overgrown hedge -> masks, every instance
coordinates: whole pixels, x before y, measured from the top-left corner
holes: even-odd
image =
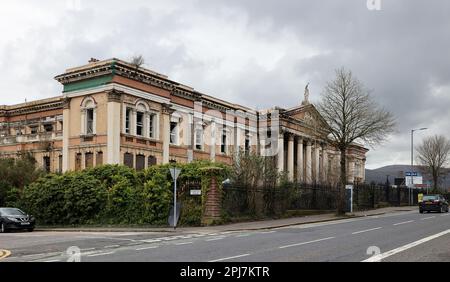
[[[25,187],[22,192],[17,191],[17,198],[13,204],[22,208],[37,218],[38,224],[45,225],[115,224],[133,224],[166,225],[169,212],[173,200],[173,184],[169,170],[170,165],[153,166],[145,170],[137,172],[125,166],[113,165],[105,165],[76,172],[69,172],[61,175],[55,174],[48,174]],[[192,203],[192,199],[187,198],[183,205],[180,223],[187,225],[199,225],[202,207]],[[195,180],[202,181],[202,175],[199,168],[213,165],[204,161],[187,164],[176,164],[182,171],[179,178],[180,184],[184,181]],[[213,164],[226,168],[224,164]]]

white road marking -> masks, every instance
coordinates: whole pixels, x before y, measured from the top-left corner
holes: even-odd
[[[54,259],[56,260],[48,260],[43,262],[60,262],[60,260],[58,259]]]
[[[373,256],[368,259],[361,261],[364,262],[379,262],[384,259],[388,257],[414,247],[429,241],[445,235],[450,233],[450,229],[447,230],[430,236],[411,243],[395,249],[389,251],[384,253]]]
[[[207,241],[214,241],[221,240],[227,238],[224,236],[222,237],[218,237],[204,240]]]
[[[80,249],[80,251],[89,251],[97,249],[95,248],[88,248],[84,249]]]
[[[249,233],[245,233],[247,234],[242,234],[235,236],[238,237],[247,237],[253,234]]]
[[[217,262],[221,261],[228,260],[232,259],[237,258],[248,256],[251,254],[241,254],[243,255],[239,255],[230,257],[222,258],[214,260],[208,261],[211,262]]]
[[[393,224],[394,226],[401,225],[409,223],[414,222],[414,220],[409,220],[411,221],[407,221]]]
[[[147,240],[141,240],[141,242],[150,243],[161,242],[161,240],[157,239],[149,239]]]
[[[107,245],[109,246],[104,246],[104,248],[117,248],[121,246],[119,245]]]
[[[157,248],[160,246],[148,246],[150,247],[145,247],[136,249],[136,251],[146,250],[151,249]]]
[[[435,218],[435,216],[431,216],[431,217],[422,218],[421,220],[425,220]]]
[[[277,232],[275,231],[265,231],[263,232],[258,233],[260,234],[269,234]]]
[[[380,229],[382,229],[382,227],[376,227],[378,228],[373,228],[365,230],[354,232],[352,233],[353,235],[363,233],[372,231]]]
[[[176,245],[182,245],[191,244],[194,242],[181,242],[179,243],[174,244]]]
[[[449,216],[450,214],[450,213],[445,214],[441,215],[442,216]]]
[[[196,237],[203,237],[207,235],[205,234],[196,234],[192,236]]]
[[[282,246],[279,247],[280,249],[292,247],[304,245],[317,242],[333,239],[336,237],[326,237],[328,238],[324,238],[311,241],[299,243],[293,244]]]
[[[114,252],[105,252],[107,253],[103,253],[91,254],[87,256],[90,257],[100,256],[114,254]]]

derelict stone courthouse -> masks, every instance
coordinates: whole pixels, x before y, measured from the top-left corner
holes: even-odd
[[[337,181],[340,154],[329,142],[326,123],[309,100],[309,92],[306,86],[304,100],[297,106],[287,109],[276,107],[264,110],[256,110],[229,102],[201,93],[190,87],[171,80],[166,76],[118,59],[102,60],[91,59],[87,65],[68,69],[54,78],[64,86],[62,94],[53,98],[38,100],[10,106],[0,106],[0,157],[15,157],[24,152],[30,152],[44,169],[55,172],[78,170],[102,164],[123,164],[139,170],[152,165],[173,162],[190,162],[194,160],[211,160],[230,164],[236,152],[253,153],[269,156],[276,156],[279,171],[285,171],[290,179],[311,183]],[[367,149],[355,143],[347,152],[348,183],[363,182]]]

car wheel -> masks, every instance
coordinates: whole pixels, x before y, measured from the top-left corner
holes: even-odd
[[[419,213],[421,213],[422,215],[423,211],[422,208],[421,210],[420,208]]]
[[[34,228],[30,228],[26,230],[29,232],[33,232],[34,230]]]

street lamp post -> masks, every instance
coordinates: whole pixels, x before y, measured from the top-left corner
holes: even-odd
[[[411,190],[414,184],[413,179],[413,169],[414,171],[413,162],[413,154],[414,150],[413,143],[413,133],[416,131],[426,130],[428,128],[421,128],[417,129],[412,129],[411,132],[411,173],[410,178],[411,176],[411,181],[409,189],[409,205],[413,205],[412,192]]]

